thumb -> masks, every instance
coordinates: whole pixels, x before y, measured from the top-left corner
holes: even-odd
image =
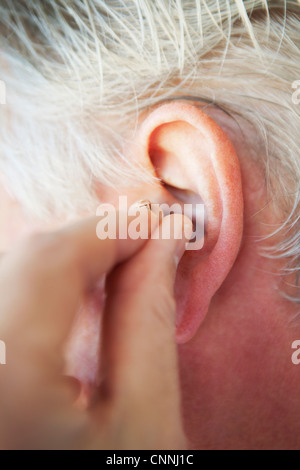
[[[173,292],[177,263],[185,251],[185,245],[192,233],[192,222],[188,219],[177,214],[163,218],[162,223],[145,247],[129,261],[115,270],[109,277],[107,290],[108,296],[104,318],[103,343],[103,361],[105,384],[105,390],[117,409],[121,408],[125,423],[127,440],[133,439],[133,443],[127,442],[124,447],[136,446],[139,438],[143,443],[148,442],[149,448],[173,446],[175,437],[181,436],[180,398],[175,337],[175,318],[176,308]]]

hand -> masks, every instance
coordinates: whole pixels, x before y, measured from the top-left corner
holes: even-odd
[[[0,337],[7,345],[7,366],[0,366],[0,447],[4,449],[39,448],[152,449],[183,449],[185,445],[180,409],[180,396],[175,338],[175,302],[173,296],[173,287],[176,271],[176,261],[184,252],[186,239],[114,240],[99,240],[96,235],[97,218],[90,218],[71,227],[49,234],[36,235],[0,259]],[[101,357],[101,375],[104,379],[92,407],[84,412],[75,409],[73,385],[63,377],[64,359],[64,346],[71,329],[75,315],[84,297],[103,275],[107,274],[107,298],[104,312]],[[182,234],[184,225],[192,232],[191,222],[179,215],[173,215],[173,221],[178,233]],[[146,210],[144,216],[148,222],[150,213]],[[170,223],[167,216],[160,224]]]

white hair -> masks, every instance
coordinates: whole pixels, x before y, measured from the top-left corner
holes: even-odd
[[[300,106],[292,102],[292,85],[300,76],[300,54],[299,1],[235,0],[25,0],[2,0],[0,7],[1,65],[0,78],[7,83],[7,105],[0,108],[0,169],[10,190],[30,214],[42,218],[71,215],[86,210],[94,210],[98,202],[94,183],[109,185],[132,185],[150,177],[144,171],[124,159],[122,149],[142,110],[175,96],[195,96],[212,103],[236,118],[242,118],[252,125],[259,137],[267,186],[276,204],[287,215],[278,230],[285,231],[284,241],[270,252],[268,256],[285,257],[294,263],[287,267],[299,274],[300,256],[299,200],[300,196]]]

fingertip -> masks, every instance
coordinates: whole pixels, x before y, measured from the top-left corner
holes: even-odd
[[[128,213],[119,213],[119,216],[127,219],[123,223],[123,227],[126,227],[126,233],[119,240],[117,244],[117,258],[119,263],[124,261],[129,258],[134,254],[151,238],[151,234],[156,230],[159,223],[159,219],[157,215],[147,207],[143,206],[138,208],[139,215],[128,215]],[[120,218],[119,223],[120,225],[122,223]]]
[[[193,233],[193,225],[191,220],[186,216],[179,214],[173,214],[174,224],[174,238],[176,239],[175,254],[175,260],[177,267],[182,257],[185,252],[187,245],[191,238]]]

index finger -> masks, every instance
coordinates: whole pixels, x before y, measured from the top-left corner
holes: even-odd
[[[63,342],[69,331],[75,314],[85,292],[93,286],[101,276],[109,271],[117,264],[131,256],[143,246],[146,240],[127,238],[121,240],[110,238],[101,241],[97,235],[98,217],[91,217],[64,229],[50,233],[36,235],[13,252],[6,256],[0,267],[0,323],[2,338],[21,331],[24,338],[24,331],[30,331],[30,337],[33,342],[32,348],[37,343],[40,348],[55,348]],[[151,230],[150,221],[155,222],[149,211],[145,209],[140,212],[139,220]],[[127,230],[133,218],[127,218]]]

